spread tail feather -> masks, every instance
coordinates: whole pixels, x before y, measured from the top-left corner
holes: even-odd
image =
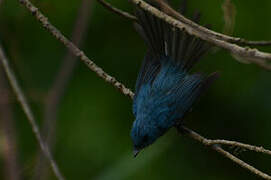
[[[135,24],[136,29],[144,40],[148,48],[148,51],[153,58],[158,60],[166,56],[176,62],[176,65],[180,66],[183,70],[189,71],[198,60],[209,50],[210,46],[207,42],[203,41],[196,37],[188,34],[184,31],[171,26],[171,25],[158,18],[154,16],[148,12],[137,7],[135,13],[139,21],[139,24]],[[194,21],[198,21],[200,16],[197,14]]]

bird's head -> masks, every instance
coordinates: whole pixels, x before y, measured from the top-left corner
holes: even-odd
[[[141,150],[150,145],[153,144],[156,139],[165,133],[165,129],[161,128],[158,127],[158,126],[151,123],[152,121],[145,120],[143,121],[137,118],[134,122],[132,128],[131,133],[131,137],[133,142],[134,152],[134,157],[136,157]]]

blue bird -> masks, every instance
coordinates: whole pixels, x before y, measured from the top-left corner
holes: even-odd
[[[185,115],[190,111],[194,103],[208,86],[215,78],[218,74],[214,73],[207,77],[205,77],[200,74],[190,74],[190,71],[193,66],[210,48],[209,44],[193,36],[187,34],[185,31],[175,28],[149,13],[137,7],[135,13],[139,21],[135,25],[136,29],[144,40],[148,48],[137,79],[135,94],[133,102],[133,113],[135,117],[131,132],[131,136],[133,143],[135,156],[144,148],[155,142],[158,138],[166,133],[170,128],[181,124]]]

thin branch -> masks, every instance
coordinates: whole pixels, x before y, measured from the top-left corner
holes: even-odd
[[[53,137],[55,137],[56,124],[59,107],[59,105],[64,94],[67,86],[70,80],[70,78],[73,73],[77,63],[77,59],[68,49],[62,61],[62,65],[60,67],[56,77],[51,87],[48,92],[45,105],[44,116],[44,121],[42,130],[42,134],[48,145],[51,150],[53,149],[54,145],[54,141]],[[80,7],[78,9],[77,17],[73,28],[72,37],[72,41],[76,46],[80,47],[81,44],[88,26],[88,23],[90,18],[92,6],[94,1],[92,0],[82,0]],[[48,169],[45,165],[45,159],[40,152],[39,156],[36,170],[35,179],[47,179],[47,173],[45,173]]]
[[[133,92],[124,85],[116,80],[116,79],[105,72],[104,73],[103,69],[98,66],[86,56],[84,52],[82,51],[77,47],[70,41],[56,28],[49,22],[47,17],[46,17],[28,0],[17,0],[30,11],[33,16],[35,16],[38,21],[42,24],[45,29],[49,32],[58,40],[62,43],[77,57],[85,63],[88,67],[90,69],[97,74],[98,77],[100,77],[120,91],[125,95],[131,97],[133,97]]]
[[[180,20],[184,20],[184,22],[190,25],[195,25],[201,28],[204,28],[201,30],[206,31],[208,31],[208,33],[214,35],[212,36],[218,37],[222,40],[230,43],[234,43],[245,46],[267,46],[271,45],[271,41],[254,41],[243,39],[244,38],[234,37],[229,36],[216,32],[215,32],[199,25],[181,15],[165,3],[165,4],[162,5],[167,5],[166,8],[168,8],[170,15]],[[108,9],[113,12],[124,17],[134,21],[137,21],[137,18],[133,15],[127,12],[121,10],[113,6],[109,3],[104,1],[105,0],[96,0],[98,1],[102,4]],[[161,1],[159,0],[153,0],[155,1],[161,4]],[[178,18],[181,16],[181,19]]]
[[[266,149],[262,147],[255,146],[247,144],[234,141],[224,140],[212,140],[208,139],[206,142],[207,144],[212,145],[218,144],[222,145],[226,145],[231,146],[243,148],[248,150],[253,151],[260,153],[266,154],[271,156],[271,151]]]
[[[228,42],[236,43],[239,44],[239,45],[248,46],[269,46],[271,45],[271,41],[253,41],[240,38],[235,38],[236,39],[236,42],[233,40]],[[238,39],[238,42],[237,40]]]
[[[185,30],[188,34],[199,37],[199,38],[208,42],[216,46],[220,47],[229,51],[240,58],[240,59],[244,59],[248,61],[249,62],[254,63],[265,69],[270,70],[271,70],[271,64],[267,62],[267,60],[271,61],[271,54],[269,53],[262,52],[256,49],[247,48],[241,47],[235,44],[229,43],[217,38],[212,35],[207,34],[201,30],[205,27],[198,26],[200,25],[187,24],[183,22],[179,21],[164,13],[160,11],[156,8],[141,0],[129,0],[132,2],[136,5],[145,10],[151,13],[157,17],[177,28],[182,29],[180,30]]]
[[[226,151],[222,148],[216,145],[211,147],[213,148],[211,149],[213,149],[227,158],[231,160],[242,167],[248,170],[252,173],[264,179],[269,180],[271,179],[271,176],[270,176],[267,174],[260,171],[252,166],[241,160],[235,156],[230,153]]]
[[[262,52],[256,49],[252,49],[247,47],[245,48],[237,45],[237,44],[244,45],[271,45],[271,41],[249,41],[244,39],[232,37],[215,32],[197,24],[190,20],[186,18],[174,10],[165,3],[160,3],[163,1],[157,0],[156,1],[163,5],[165,10],[174,17],[178,19],[177,20],[166,14],[160,11],[152,6],[141,0],[129,0],[131,1],[143,9],[162,19],[170,24],[175,27],[184,30],[188,33],[192,35],[196,36],[214,45],[222,48],[227,50],[231,52],[237,60],[253,63],[267,70],[271,70],[271,64],[266,60],[271,60],[271,54],[269,53]],[[243,61],[239,60],[243,58]]]
[[[105,0],[97,0],[99,3],[109,10],[112,11],[120,16],[121,16],[128,19],[133,21],[137,21],[137,18],[134,16],[128,13],[117,8],[116,8],[109,3],[104,1]]]
[[[14,125],[14,119],[12,110],[11,99],[9,91],[6,80],[3,75],[4,75],[1,64],[0,67],[0,92],[1,96],[0,105],[0,128],[1,136],[3,136],[3,153],[5,177],[4,179],[8,179],[17,180],[21,179],[21,178],[18,172],[19,172],[19,165],[17,157],[17,146],[16,131]],[[0,0],[0,9],[3,2],[3,0]]]
[[[241,45],[245,45],[249,46],[251,45],[258,46],[262,46],[271,45],[271,41],[251,41],[247,40],[237,37],[233,37],[226,35],[213,31],[194,22],[188,19],[181,14],[176,11],[172,8],[166,3],[162,0],[152,0],[154,1],[160,5],[166,13],[174,17],[183,23],[190,26],[195,29],[198,29],[200,32],[205,33],[209,36],[219,40],[225,41],[231,43],[235,43]]]
[[[15,76],[10,67],[7,59],[3,51],[1,45],[0,47],[0,60],[3,66],[8,79],[11,86],[17,99],[19,102],[32,128],[32,130],[38,142],[40,147],[44,154],[47,158],[56,176],[59,180],[64,180],[64,178],[61,174],[57,165],[50,152],[46,143],[42,140],[40,132],[37,124],[33,114],[21,89],[15,77]]]
[[[182,135],[184,131],[186,133],[184,134],[195,140],[211,148],[237,164],[255,174],[260,177],[264,179],[270,180],[271,178],[268,174],[262,172],[250,165],[236,157],[231,154],[220,147],[216,144],[209,143],[212,142],[199,134],[193,131],[188,128],[184,127],[178,127],[177,129]]]
[[[122,93],[127,96],[128,95],[133,100],[134,93],[129,89],[112,77],[106,73],[99,67],[95,64],[78,48],[65,37],[52,25],[50,24],[45,16],[39,12],[37,8],[31,3],[27,0],[18,0],[23,5],[35,16],[37,20],[41,22],[44,28],[48,31],[57,39],[61,42],[77,56],[93,71],[100,77],[118,89]],[[153,13],[158,17],[179,28],[184,28],[188,27],[188,32],[191,34],[195,34],[201,37],[202,34],[194,30],[188,26],[184,25],[180,22],[172,18],[147,4],[143,1],[139,0],[130,0],[142,8]],[[244,162],[216,145],[213,145],[212,148],[223,155],[225,157],[230,159],[242,167],[259,176],[265,179],[271,180],[270,176],[260,171]],[[198,141],[205,145],[207,145],[204,137],[187,128],[185,128],[189,137]],[[262,53],[257,51],[253,51],[253,53],[249,56],[255,57],[259,56],[263,58]],[[208,41],[212,41],[221,43],[225,42],[218,40],[214,39],[210,39],[203,34],[203,39],[208,39]],[[251,53],[251,50],[249,48],[248,53]],[[231,46],[236,47],[236,44]],[[238,47],[236,51],[240,50]]]

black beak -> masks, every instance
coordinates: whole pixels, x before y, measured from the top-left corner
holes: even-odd
[[[140,150],[134,149],[133,153],[134,157],[134,158],[139,154]]]

